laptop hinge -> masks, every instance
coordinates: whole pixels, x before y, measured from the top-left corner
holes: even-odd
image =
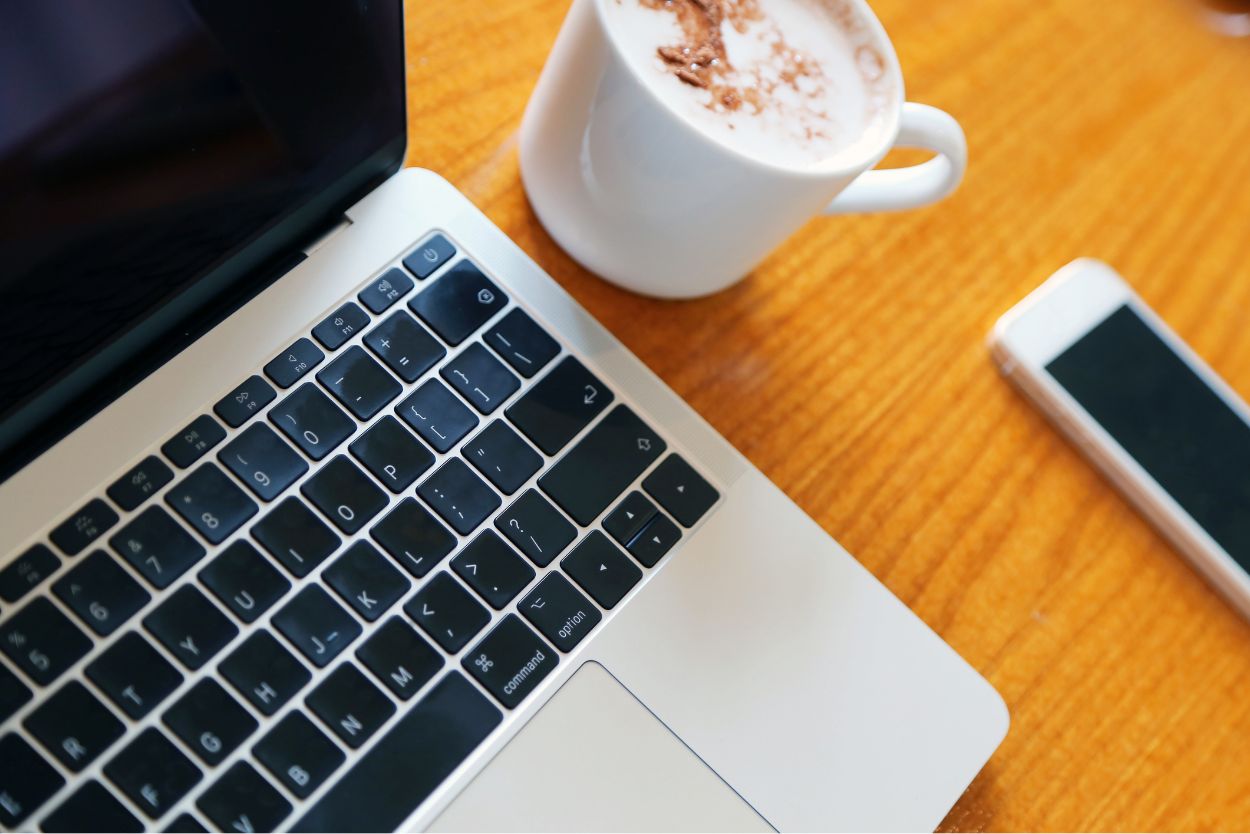
[[[304,255],[311,256],[319,249],[340,233],[352,225],[353,221],[344,214],[339,222],[332,227],[325,233],[315,239],[303,249]]]

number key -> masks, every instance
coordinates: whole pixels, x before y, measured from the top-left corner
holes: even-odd
[[[270,501],[308,470],[308,464],[266,425],[257,423],[244,431],[218,453],[218,458],[263,501]]]
[[[315,461],[321,460],[351,435],[356,429],[355,423],[315,385],[306,384],[289,395],[269,412],[270,419],[306,454]]]
[[[109,539],[110,546],[149,582],[158,589],[164,589],[189,569],[205,555],[205,549],[160,506],[151,506]]]
[[[47,599],[40,597],[33,600],[14,616],[0,624],[0,649],[24,672],[38,684],[46,686],[51,683],[92,648],[91,640]]]
[[[101,636],[109,635],[147,603],[151,597],[137,582],[106,553],[96,550],[53,585],[53,591],[83,622]]]
[[[203,465],[166,493],[166,502],[208,541],[214,544],[220,543],[257,512],[257,505],[212,462]]]

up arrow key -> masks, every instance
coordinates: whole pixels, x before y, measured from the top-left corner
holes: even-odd
[[[599,569],[600,572],[606,571],[607,569],[605,564],[601,563]]]

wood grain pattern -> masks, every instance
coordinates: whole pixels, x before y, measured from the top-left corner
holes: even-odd
[[[1196,8],[1181,0],[875,0],[874,6],[898,45],[912,99],[947,108],[966,125],[972,152],[971,173],[959,194],[940,207],[904,214],[814,221],[743,284],[716,297],[688,303],[658,303],[617,290],[583,271],[553,244],[528,208],[518,175],[516,132],[525,103],[567,7],[567,0],[412,0],[407,11],[411,163],[435,169],[452,181],[710,422],[994,683],[1010,705],[1014,723],[1005,744],[943,824],[957,829],[1244,829],[1250,826],[1250,628],[999,378],[988,359],[983,340],[995,319],[1063,263],[1086,254],[1114,263],[1162,315],[1243,394],[1250,394],[1250,100],[1250,41],[1223,40],[1199,25]]]

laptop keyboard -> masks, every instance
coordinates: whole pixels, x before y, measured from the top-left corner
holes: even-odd
[[[434,235],[372,281],[182,429],[0,571],[0,826],[69,830],[389,830],[401,824],[582,642],[720,498],[715,488],[655,430],[443,235]]]

